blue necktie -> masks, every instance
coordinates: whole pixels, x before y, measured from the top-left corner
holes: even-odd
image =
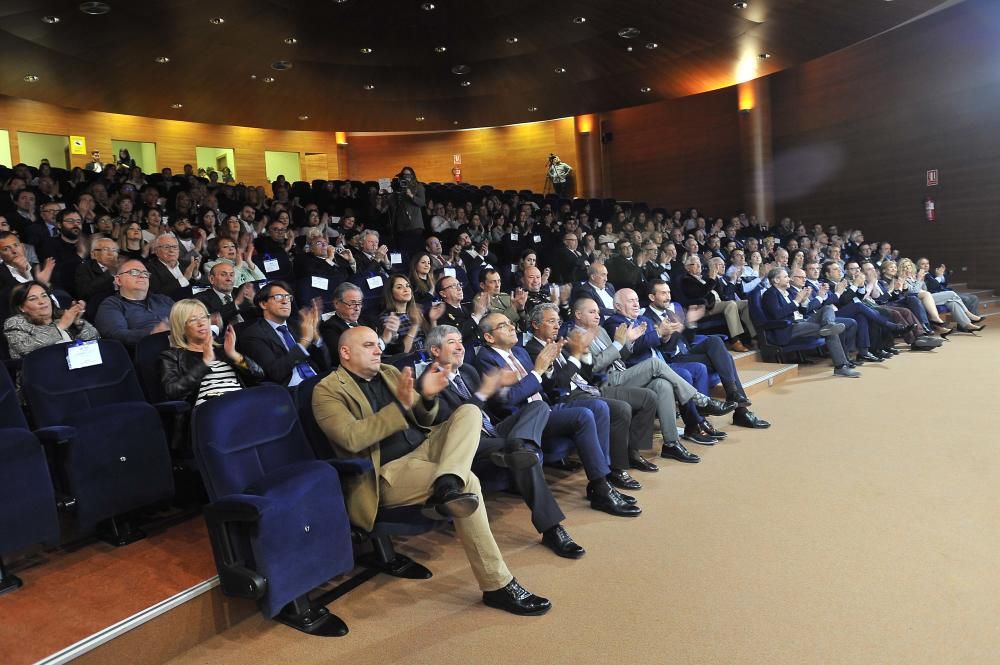
[[[471,393],[462,379],[460,374],[456,374],[453,383],[457,392],[467,402],[471,401],[472,397]],[[490,437],[497,437],[498,434],[485,411],[481,410],[482,422],[482,430]]]
[[[303,361],[297,364],[295,369],[301,379],[304,380],[317,375],[316,373],[308,362]],[[290,350],[297,346],[297,345],[287,326],[283,324],[276,327],[281,335],[288,349]]]

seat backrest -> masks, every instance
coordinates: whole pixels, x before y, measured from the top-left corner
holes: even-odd
[[[161,352],[169,348],[169,332],[166,331],[146,336],[136,345],[134,362],[137,373],[147,400],[154,404],[166,401],[166,397],[159,374],[159,356]]]
[[[27,422],[21,409],[19,400],[11,377],[5,368],[0,368],[0,428],[22,428],[27,429]]]
[[[749,311],[752,322],[756,325],[762,325],[767,319],[761,303],[762,293],[762,289],[759,285],[747,294]]]
[[[40,427],[59,425],[68,417],[101,406],[110,404],[143,401],[143,394],[128,353],[122,344],[114,340],[97,340],[102,360],[100,364],[73,370],[68,369],[67,356],[70,345],[62,344],[37,349],[23,358],[22,371],[22,387],[36,425]]]
[[[329,459],[335,456],[325,435],[313,416],[312,400],[315,387],[326,375],[318,375],[302,381],[297,387],[295,394],[295,400],[300,424],[308,442],[317,458],[322,459]]]
[[[276,385],[265,385],[233,392],[204,403],[195,408],[192,415],[192,442],[209,496],[212,501],[229,494],[240,493],[272,470],[295,463],[315,459],[298,419],[295,403],[286,388]]]

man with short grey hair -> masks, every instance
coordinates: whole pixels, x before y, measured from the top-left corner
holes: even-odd
[[[370,273],[374,276],[379,276],[386,279],[392,266],[388,248],[385,244],[379,245],[379,232],[372,229],[367,229],[362,234],[360,241],[360,248],[352,250],[356,266],[356,274],[365,275]]]

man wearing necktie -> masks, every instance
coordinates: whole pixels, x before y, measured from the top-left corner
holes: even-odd
[[[544,437],[566,437],[574,442],[588,478],[587,495],[591,502],[591,507],[618,516],[637,516],[641,511],[634,503],[634,499],[620,493],[609,484],[608,476],[611,472],[608,462],[610,419],[607,405],[599,400],[581,400],[575,404],[558,404],[551,407],[551,415],[544,431]],[[492,406],[497,416],[506,416],[523,408],[533,402],[544,401],[542,393],[542,375],[554,361],[562,346],[553,342],[545,347],[533,364],[526,350],[517,345],[518,340],[517,329],[504,314],[490,313],[479,322],[485,343],[477,355],[476,364],[481,374],[510,369],[513,373],[500,391],[497,406]]]
[[[349,282],[344,282],[335,287],[332,297],[334,312],[332,316],[326,317],[319,326],[319,331],[325,347],[330,350],[331,363],[334,367],[340,362],[336,351],[339,347],[339,340],[342,333],[349,329],[361,326],[374,327],[361,320],[361,314],[363,306],[363,292],[359,287]],[[386,343],[385,338],[391,336],[392,331],[388,330],[378,340],[379,347],[384,351]]]
[[[435,360],[449,371],[449,384],[439,395],[439,409],[435,423],[445,422],[462,404],[473,404],[481,410],[482,425],[476,459],[477,464],[489,461],[495,465],[508,468],[518,491],[531,511],[532,524],[542,536],[542,542],[560,556],[567,558],[580,558],[586,551],[575,543],[561,524],[565,517],[555,500],[545,478],[540,462],[542,436],[550,414],[548,406],[542,401],[535,401],[507,417],[495,422],[485,409],[487,401],[497,393],[504,378],[503,372],[495,371],[480,377],[473,367],[464,363],[465,350],[461,332],[453,326],[444,324],[432,328],[427,338],[428,349]],[[507,380],[513,380],[508,371]]]

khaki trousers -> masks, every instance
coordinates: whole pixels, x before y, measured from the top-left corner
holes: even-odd
[[[467,404],[458,408],[446,422],[433,428],[423,443],[410,453],[383,466],[380,475],[381,504],[388,507],[421,503],[427,500],[433,492],[433,483],[438,477],[450,474],[461,478],[465,484],[462,491],[479,495],[480,505],[470,517],[453,519],[455,527],[480,588],[485,592],[505,587],[513,578],[504,561],[490,529],[479,480],[470,470],[478,448],[482,423],[481,410],[474,405]]]
[[[742,334],[745,330],[751,337],[755,337],[756,333],[749,314],[749,302],[744,300],[734,301],[724,301],[718,300],[711,310],[706,311],[708,315],[722,314],[725,319],[730,338],[735,338]]]

